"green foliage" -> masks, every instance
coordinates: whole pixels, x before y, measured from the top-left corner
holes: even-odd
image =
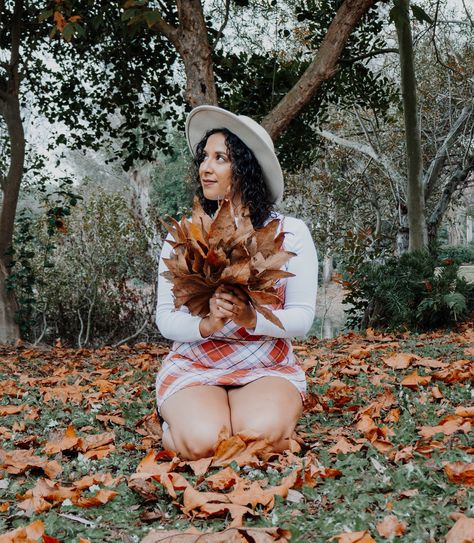
[[[407,328],[411,330],[424,330],[442,326],[447,326],[466,317],[469,286],[464,279],[458,277],[459,266],[452,260],[441,260],[435,257],[428,251],[423,251],[403,254],[400,258],[387,257],[380,253],[374,255],[374,259],[362,258],[360,249],[349,257],[344,274],[344,285],[348,292],[344,301],[352,306],[347,310],[348,318],[348,326],[365,328],[369,326],[379,328],[394,329]]]
[[[156,270],[155,261],[148,253],[148,241],[142,226],[136,222],[122,196],[96,191],[72,210],[68,216],[62,215],[55,231],[51,231],[51,222],[58,219],[57,210],[37,216],[30,216],[19,225],[14,251],[23,258],[17,258],[13,273],[14,286],[20,305],[20,315],[23,325],[23,335],[28,339],[50,341],[58,337],[70,344],[79,345],[110,343],[132,335],[143,326],[149,323],[148,330],[154,331],[152,315],[154,308],[154,285]]]
[[[469,244],[467,245],[445,245],[440,247],[439,255],[441,259],[450,259],[454,260],[457,264],[470,263],[474,262],[474,244]]]
[[[44,211],[45,231],[42,241],[38,243],[36,228],[37,218],[29,208],[21,209],[16,218],[12,257],[13,270],[8,279],[7,287],[15,291],[19,308],[16,316],[22,336],[28,336],[29,330],[36,324],[37,300],[36,295],[37,289],[41,287],[43,279],[38,272],[38,262],[41,262],[41,267],[45,269],[53,267],[50,258],[55,247],[53,237],[56,232],[64,230],[64,222],[81,198],[71,188],[72,181],[68,178],[61,179],[56,190],[47,192],[45,178],[39,178],[36,191],[40,196],[40,200]]]
[[[153,213],[159,218],[164,218],[167,214],[178,219],[182,216],[190,213],[194,191],[193,181],[191,180],[190,167],[190,155],[184,138],[176,136],[173,140],[173,152],[169,156],[163,155],[159,158],[157,166],[152,170],[152,184],[151,197]]]

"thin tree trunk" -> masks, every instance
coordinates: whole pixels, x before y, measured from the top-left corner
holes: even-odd
[[[8,75],[0,80],[0,113],[6,123],[10,145],[10,162],[7,175],[1,178],[1,189],[3,193],[3,199],[0,213],[0,342],[15,340],[19,337],[19,329],[15,319],[17,306],[13,292],[6,288],[6,281],[9,275],[12,259],[12,245],[14,225],[21,181],[23,174],[25,155],[25,139],[20,110],[19,91],[20,86],[19,57],[21,34],[21,20],[23,9],[23,0],[16,0],[12,19],[10,61],[8,65]]]
[[[333,77],[338,69],[337,65],[343,50],[350,35],[361,19],[376,2],[376,0],[345,0],[333,19],[314,59],[296,84],[287,94],[263,120],[262,124],[273,139],[277,138],[310,100],[323,83]]]
[[[423,180],[423,167],[421,151],[421,136],[418,111],[417,110],[417,101],[413,43],[410,20],[410,0],[399,0],[399,16],[396,20],[396,25],[399,44],[401,76],[401,82],[405,127],[405,138],[407,158],[407,199],[409,234],[409,251],[419,250],[427,246],[428,240],[425,213],[425,206]]]

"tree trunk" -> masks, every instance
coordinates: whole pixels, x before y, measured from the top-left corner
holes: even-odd
[[[408,251],[409,243],[409,232],[408,219],[407,208],[402,202],[398,202],[398,213],[399,221],[397,234],[396,239],[396,243],[395,252],[396,256],[400,256]]]
[[[345,0],[332,21],[315,57],[296,84],[263,120],[262,124],[274,140],[281,134],[309,101],[322,84],[333,77],[337,71],[337,64],[348,39],[350,35],[361,19],[376,2],[376,0]]]
[[[325,285],[329,284],[332,278],[333,272],[333,256],[332,254],[326,253],[324,257],[323,264],[323,278],[322,276],[323,284]]]
[[[3,194],[3,199],[0,211],[0,327],[0,341],[10,341],[19,338],[19,329],[15,322],[16,304],[13,292],[6,289],[6,280],[10,271],[12,259],[12,247],[14,224],[21,181],[23,174],[25,155],[25,139],[20,110],[19,91],[20,86],[19,59],[21,28],[21,19],[23,8],[22,0],[15,1],[11,30],[11,42],[10,61],[7,68],[8,77],[0,79],[0,113],[6,123],[10,145],[10,162],[7,176],[1,178],[1,187]]]
[[[422,249],[428,245],[428,239],[425,212],[425,206],[423,180],[423,167],[421,151],[421,137],[419,119],[417,108],[416,81],[415,75],[413,41],[410,20],[410,0],[400,0],[397,7],[398,13],[396,20],[396,25],[399,44],[401,77],[402,99],[403,103],[405,127],[405,138],[407,158],[407,199],[409,234],[409,251],[414,251]]]
[[[19,336],[19,330],[18,325],[15,320],[17,305],[12,291],[6,288],[6,281],[8,277],[8,272],[4,265],[0,259],[0,344],[10,342],[16,340]]]
[[[206,104],[217,105],[217,93],[215,84],[212,55],[207,29],[205,22],[201,0],[176,0],[179,20],[179,27],[174,27],[162,19],[156,23],[154,28],[168,38],[170,42],[174,45],[184,64],[186,79],[186,99],[190,106],[194,108],[199,105]]]
[[[187,85],[187,101],[193,107],[203,104],[217,105],[217,95],[214,76],[212,56],[201,1],[197,0],[177,0],[180,23],[180,37],[178,51],[183,60],[185,68]]]

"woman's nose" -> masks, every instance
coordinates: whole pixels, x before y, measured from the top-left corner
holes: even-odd
[[[204,171],[208,172],[212,170],[212,165],[211,161],[209,157],[206,157],[201,164],[201,170]]]

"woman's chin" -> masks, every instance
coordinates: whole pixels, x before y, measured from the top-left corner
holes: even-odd
[[[208,200],[214,200],[212,201],[222,200],[224,197],[224,195],[216,193],[216,191],[203,189],[203,193],[204,197]]]

